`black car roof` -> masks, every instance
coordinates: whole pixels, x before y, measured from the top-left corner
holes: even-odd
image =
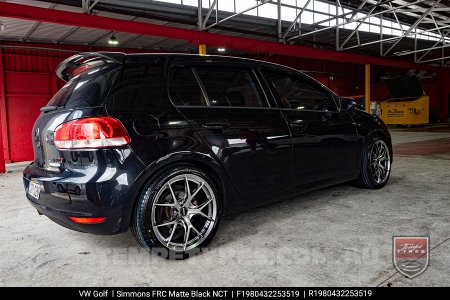
[[[129,54],[124,54],[125,58],[125,62],[142,61],[148,58],[152,59],[156,57],[166,57],[184,59],[214,60],[219,61],[239,62],[259,64],[270,65],[278,67],[289,68],[289,67],[270,62],[253,59],[247,58],[219,55],[202,55],[198,54],[176,53],[131,53]]]

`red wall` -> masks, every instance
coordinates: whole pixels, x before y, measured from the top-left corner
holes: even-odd
[[[2,57],[3,65],[3,69],[4,91],[1,91],[4,96],[2,100],[5,114],[2,115],[3,143],[3,151],[6,161],[22,161],[32,159],[31,133],[33,124],[39,113],[39,108],[45,105],[51,97],[56,91],[56,77],[53,72],[56,66],[62,58],[36,55],[38,53],[31,53],[25,54],[19,53],[15,53],[9,49],[3,49]]]
[[[75,53],[73,51],[106,51],[145,52],[135,49],[106,48],[83,46],[59,45],[50,45],[23,43],[0,42],[0,46],[13,47],[0,49],[0,122],[3,133],[0,137],[0,141],[3,141],[3,150],[4,158],[7,162],[29,160],[33,158],[31,139],[31,131],[35,120],[39,113],[39,108],[46,104],[62,83],[55,75],[54,71],[59,62]],[[333,62],[263,54],[250,54],[248,57],[284,64],[304,71],[321,82],[340,95],[345,96],[355,96],[364,94],[364,66],[359,64]],[[430,96],[430,111],[440,111],[440,119],[447,120],[447,96],[449,89],[448,74],[444,78],[439,73],[439,80],[427,80],[423,82],[424,91]],[[378,79],[390,72],[394,73],[402,70],[392,68],[372,66],[372,80],[371,99],[375,101],[388,98],[389,93],[385,84]],[[58,51],[32,49],[28,47],[40,47],[58,49]],[[0,155],[0,173],[2,166],[2,155]],[[20,49],[16,47],[25,47]]]
[[[34,159],[31,140],[33,123],[40,113],[39,109],[47,103],[52,96],[63,83],[56,76],[54,72],[59,62],[75,53],[71,51],[100,51],[104,50],[115,51],[139,52],[135,49],[123,49],[93,48],[85,46],[55,45],[31,44],[2,42],[1,44],[7,47],[0,49],[0,82],[0,103],[1,121],[3,149],[3,157],[6,162],[14,162]],[[8,46],[21,47],[52,48],[61,49],[61,51],[56,51],[36,49],[8,48]],[[3,165],[0,157],[0,172]]]

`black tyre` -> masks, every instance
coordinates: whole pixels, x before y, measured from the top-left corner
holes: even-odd
[[[377,189],[383,187],[388,182],[391,170],[392,156],[388,140],[381,136],[376,135],[368,137],[365,143],[362,155],[360,175],[355,184],[360,187],[372,189]]]
[[[154,254],[170,259],[183,259],[199,253],[213,238],[219,225],[221,210],[221,197],[214,181],[210,176],[201,170],[188,165],[183,165],[164,170],[158,174],[147,183],[136,203],[133,221],[131,227],[134,236],[141,245],[147,248]]]

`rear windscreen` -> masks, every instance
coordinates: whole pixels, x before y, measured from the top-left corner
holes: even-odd
[[[52,106],[68,108],[83,108],[101,106],[103,105],[108,92],[111,86],[118,69],[117,66],[104,66],[106,65],[88,70],[79,74],[66,83],[53,97],[47,105],[48,106]]]

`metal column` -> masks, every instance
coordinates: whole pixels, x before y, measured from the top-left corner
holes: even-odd
[[[371,87],[370,78],[370,69],[371,65],[369,64],[365,64],[365,110],[366,112],[370,112],[370,91]]]

